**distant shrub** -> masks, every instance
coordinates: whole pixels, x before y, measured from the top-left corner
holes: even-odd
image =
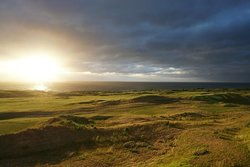
[[[93,116],[89,119],[94,120],[106,120],[113,117],[114,116],[110,116],[96,115],[98,116]]]
[[[206,149],[201,149],[194,152],[195,157],[196,156],[199,156],[208,154],[210,152]]]
[[[126,148],[134,148],[136,145],[137,144],[133,141],[129,141],[125,143],[122,145]]]
[[[206,116],[200,113],[190,112],[183,112],[185,113],[176,114],[168,117],[168,119],[173,120],[192,120],[201,119],[205,117],[206,117]]]

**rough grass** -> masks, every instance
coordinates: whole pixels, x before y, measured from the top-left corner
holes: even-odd
[[[159,104],[163,104],[168,103],[175,102],[178,100],[176,99],[163,96],[152,95],[148,95],[146,96],[141,96],[134,98],[131,100],[132,102],[143,103],[150,103]]]
[[[233,93],[225,93],[223,94],[218,94],[208,95],[196,96],[192,97],[193,100],[206,101],[212,103],[216,103],[220,102],[227,103],[240,104],[244,104],[249,105],[250,103],[250,96],[243,96],[239,94]]]
[[[206,90],[198,89],[196,90],[142,91],[116,92],[66,92],[62,93],[44,92],[28,92],[29,96],[20,91],[7,96],[0,97],[0,166],[126,166],[249,166],[249,131],[249,121],[250,117],[248,99],[250,94],[249,90]]]
[[[60,126],[64,126],[78,128],[82,126],[84,126],[88,125],[93,124],[93,121],[90,120],[84,117],[80,117],[72,115],[60,115],[62,116],[55,117],[50,119],[43,123],[41,124],[44,126],[56,126],[54,125]]]
[[[132,148],[132,147],[128,146],[128,143],[135,142],[136,147],[133,147],[134,148],[146,147],[147,146],[145,141],[152,142],[157,139],[150,134],[160,135],[158,136],[172,138],[179,132],[179,125],[175,123],[163,122],[156,122],[141,124],[136,124],[130,125],[120,126],[113,128],[101,128],[101,129],[91,126],[92,127],[80,126],[83,125],[88,125],[94,123],[83,117],[72,116],[66,115],[68,116],[62,116],[55,118],[50,119],[42,124],[36,127],[18,133],[12,134],[8,134],[0,136],[0,149],[1,147],[0,156],[1,158],[22,156],[31,154],[32,153],[38,153],[42,151],[52,150],[69,145],[75,143],[75,144],[80,143],[86,146],[90,146],[99,145],[101,146],[120,145],[126,148]],[[170,130],[173,133],[169,133]]]

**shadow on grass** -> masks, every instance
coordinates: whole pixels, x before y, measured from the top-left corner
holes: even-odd
[[[38,111],[35,111],[31,112],[4,112],[0,113],[0,120],[4,120],[18,118],[25,118],[40,117],[47,117],[51,116],[55,114],[55,112],[50,112]]]
[[[250,97],[248,96],[242,96],[241,94],[231,93],[226,93],[224,94],[218,94],[208,95],[198,96],[192,97],[192,100],[203,101],[205,101],[209,103],[216,103],[220,102],[227,103],[237,104],[250,105]]]
[[[73,157],[77,156],[80,150],[102,146],[111,146],[115,144],[120,145],[132,141],[136,143],[136,147],[146,147],[145,142],[153,143],[157,140],[155,136],[161,136],[169,140],[174,140],[177,135],[182,131],[182,125],[166,121],[162,122],[153,122],[142,124],[134,124],[123,127],[109,128],[105,128],[87,127],[88,124],[91,124],[87,118],[68,115],[53,118],[47,121],[33,129],[29,129],[18,133],[0,136],[0,166],[26,166],[49,165],[57,164]],[[95,119],[105,119],[108,117],[95,117]]]
[[[48,151],[44,151],[33,154],[15,158],[9,158],[0,160],[0,166],[9,166],[10,164],[13,166],[25,166],[30,167],[40,165],[54,165],[59,163],[66,159],[70,158],[72,156],[76,155],[78,151],[84,147],[86,147],[81,144],[73,143],[66,146],[56,149]],[[88,146],[88,148],[91,147],[93,146]]]
[[[0,120],[5,120],[17,118],[32,118],[47,117],[56,116],[64,114],[72,114],[87,113],[95,111],[93,108],[85,107],[86,108],[80,107],[82,108],[78,108],[70,110],[51,111],[34,111],[16,112],[0,112]]]

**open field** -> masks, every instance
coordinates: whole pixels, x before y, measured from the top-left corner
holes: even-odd
[[[241,166],[250,166],[250,90],[244,89],[191,89],[193,90],[139,91],[107,92],[50,92],[28,91],[0,91],[0,166],[99,166],[103,167],[116,166],[136,166],[140,167],[147,166],[173,167],[182,166],[214,166],[218,167]]]

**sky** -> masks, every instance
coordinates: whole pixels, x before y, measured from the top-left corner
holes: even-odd
[[[67,81],[81,80],[120,81],[154,81],[207,82],[250,82],[250,1],[244,0],[0,0],[0,64],[7,60],[16,59],[30,50],[53,52],[54,56],[62,63],[65,69],[60,79]],[[0,66],[0,81],[7,80],[12,76],[3,72]]]

